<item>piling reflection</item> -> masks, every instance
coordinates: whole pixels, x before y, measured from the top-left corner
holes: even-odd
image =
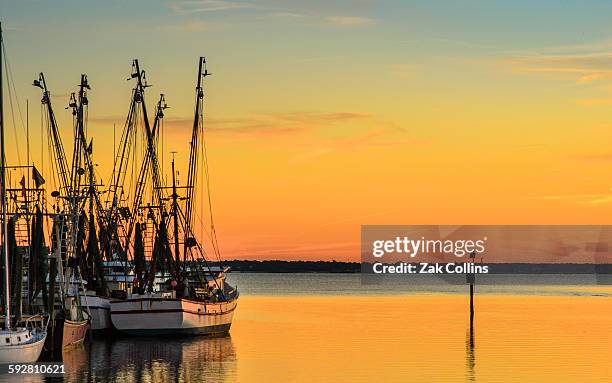
[[[466,369],[466,379],[468,382],[472,382],[476,381],[475,370],[476,361],[475,354],[475,348],[474,331],[473,322],[471,322],[468,330],[466,336],[466,355],[465,359]]]
[[[466,380],[470,382],[475,382],[475,359],[474,326],[474,319],[475,309],[474,305],[475,285],[475,274],[467,274],[466,277],[469,284],[469,309],[470,313],[469,322],[469,327],[466,340]],[[476,257],[476,253],[471,253],[469,258],[473,259]]]
[[[236,375],[236,357],[231,336],[211,338],[207,337],[183,338],[124,338],[112,340],[93,339],[80,355],[76,349],[63,355],[66,369],[65,382],[139,382],[143,381],[166,382],[218,382],[232,380]]]

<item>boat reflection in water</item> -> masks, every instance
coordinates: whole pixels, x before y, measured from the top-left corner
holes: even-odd
[[[88,357],[89,349],[86,344],[81,343],[69,348],[62,350],[61,364],[63,363],[65,371],[71,375],[74,375],[76,377],[83,378],[87,377],[88,371]]]
[[[236,377],[236,356],[230,335],[221,337],[209,337],[169,338],[162,341],[158,338],[122,338],[114,340],[93,339],[90,343],[63,353],[63,357],[66,373],[64,381],[71,382],[139,382],[143,381],[166,382],[207,382],[234,381]]]

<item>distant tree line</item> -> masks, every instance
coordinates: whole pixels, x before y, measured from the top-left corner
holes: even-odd
[[[357,273],[361,272],[362,264],[358,262],[318,261],[257,260],[230,260],[222,262],[223,266],[229,266],[233,272],[290,273]],[[612,275],[612,264],[553,264],[531,263],[503,263],[489,264],[489,274],[605,274]]]

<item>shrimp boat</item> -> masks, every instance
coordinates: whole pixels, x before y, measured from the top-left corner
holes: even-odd
[[[4,329],[0,330],[0,363],[22,363],[35,362],[40,356],[47,334],[45,324],[39,328],[30,328],[28,324],[32,318],[26,321],[26,327],[12,326],[11,278],[9,256],[9,248],[10,240],[8,231],[9,225],[6,180],[5,132],[4,125],[3,102],[3,84],[2,77],[3,59],[2,54],[4,47],[2,37],[2,29],[0,24],[0,131],[1,183],[0,192],[2,215],[2,254],[4,269],[4,282],[3,291],[5,307]],[[18,273],[14,273],[14,280],[21,284],[22,276]],[[15,296],[21,297],[21,291],[17,289]],[[17,246],[13,245],[11,250],[15,250]]]
[[[87,218],[84,209],[92,186],[81,183],[85,173],[83,162],[89,165],[90,158],[86,155],[92,152],[83,150],[85,138],[84,134],[88,104],[87,93],[89,87],[86,74],[81,76],[78,94],[72,93],[68,108],[72,110],[75,132],[72,163],[69,168],[59,130],[52,107],[50,92],[48,91],[44,75],[40,73],[39,78],[33,82],[34,86],[41,88],[43,92],[41,102],[47,111],[48,131],[51,159],[50,164],[51,170],[56,176],[58,189],[52,192],[54,211],[47,214],[53,218],[51,233],[51,255],[49,259],[49,289],[51,298],[47,300],[47,309],[51,318],[49,324],[51,335],[47,340],[46,350],[52,355],[58,354],[64,349],[84,342],[92,318],[88,303],[85,277],[89,260],[86,256],[85,238]]]
[[[55,198],[56,208],[52,241],[59,272],[60,297],[64,301],[60,309],[65,312],[58,319],[66,325],[54,326],[56,339],[62,339],[63,347],[82,341],[88,325],[93,331],[110,329],[110,308],[103,276],[98,265],[100,261],[94,213],[97,202],[97,186],[93,171],[92,146],[86,146],[86,120],[88,104],[87,92],[90,88],[86,75],[82,73],[78,93],[72,93],[67,109],[71,109],[74,117],[74,143],[71,167],[69,167],[54,111],[50,92],[44,75],[42,71],[32,84],[42,90],[41,106],[45,110],[50,149],[52,170],[57,175],[58,189],[50,195]],[[63,279],[63,269],[69,272],[68,277],[73,279],[72,283]],[[85,205],[89,203],[89,217],[85,212]],[[74,334],[73,339],[66,338],[65,334]],[[77,313],[73,314],[73,305],[78,307]],[[83,177],[89,182],[82,182]],[[69,321],[64,323],[62,317]],[[86,312],[82,314],[83,306]]]
[[[111,302],[111,318],[114,326],[120,331],[130,335],[150,336],[159,335],[192,335],[199,334],[208,335],[223,334],[229,331],[232,323],[233,315],[237,305],[238,291],[224,282],[224,272],[211,268],[211,272],[215,275],[209,279],[209,290],[194,288],[196,295],[185,294],[177,295],[177,291],[170,288],[166,291],[162,291],[146,294],[130,294],[128,298]],[[215,295],[209,294],[215,289]]]
[[[69,224],[71,220],[70,215],[56,214],[54,218],[52,233],[52,243],[54,250],[54,256],[50,258],[49,290],[52,296],[48,300],[48,311],[50,316],[49,329],[52,335],[46,339],[45,351],[52,357],[59,356],[64,349],[72,347],[84,342],[90,326],[91,317],[84,292],[83,283],[73,257],[68,249],[70,245],[71,230]]]
[[[226,283],[225,276],[229,269],[211,265],[206,256],[203,245],[197,240],[193,230],[195,189],[198,182],[198,156],[203,155],[204,166],[201,179],[208,192],[208,209],[210,209],[210,190],[208,180],[206,153],[203,140],[203,92],[202,80],[209,75],[204,57],[199,57],[197,84],[195,91],[195,110],[191,137],[188,175],[186,185],[182,186],[178,183],[174,157],[171,163],[171,184],[162,183],[161,170],[158,160],[159,127],[166,108],[165,98],[162,94],[157,105],[153,127],[148,122],[145,103],[146,80],[137,60],[134,60],[131,79],[136,79],[130,111],[122,137],[131,137],[137,124],[133,116],[142,116],[146,139],[146,157],[142,161],[131,207],[115,208],[125,220],[122,226],[127,228],[122,248],[126,251],[131,251],[131,260],[126,254],[122,262],[133,263],[133,283],[125,292],[124,298],[111,301],[111,320],[116,329],[126,334],[137,335],[223,334],[230,330],[239,295],[238,290]],[[126,162],[123,154],[116,159],[116,174],[111,182],[111,191],[118,190],[117,184]],[[220,260],[211,213],[210,228],[211,247]],[[129,148],[129,138],[120,143],[118,152],[125,153]],[[118,199],[109,197],[113,202]]]

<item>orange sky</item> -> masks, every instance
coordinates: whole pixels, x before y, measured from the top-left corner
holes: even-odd
[[[177,151],[177,162],[185,175],[197,56],[206,54],[212,76],[206,79],[206,125],[216,229],[224,258],[358,260],[360,224],[612,224],[612,75],[612,31],[600,12],[572,7],[552,10],[543,6],[476,3],[455,8],[455,14],[428,3],[356,2],[350,6],[268,2],[252,4],[221,1],[114,4],[104,8],[36,5],[51,17],[32,21],[32,5],[0,2],[0,7],[11,68],[23,116],[29,99],[33,160],[40,164],[40,92],[29,85],[41,70],[46,73],[66,143],[70,136],[70,114],[63,109],[82,72],[88,73],[91,84],[89,122],[99,173],[108,181],[112,164],[113,122],[119,136],[129,104],[131,83],[127,82],[132,58],[139,57],[149,79],[148,104],[151,111],[160,91],[168,95],[163,147],[166,173],[171,151]],[[14,129],[8,114],[9,132],[16,132],[23,149],[23,127],[18,118]],[[81,14],[98,16],[85,22]],[[9,163],[18,155],[11,149]]]

